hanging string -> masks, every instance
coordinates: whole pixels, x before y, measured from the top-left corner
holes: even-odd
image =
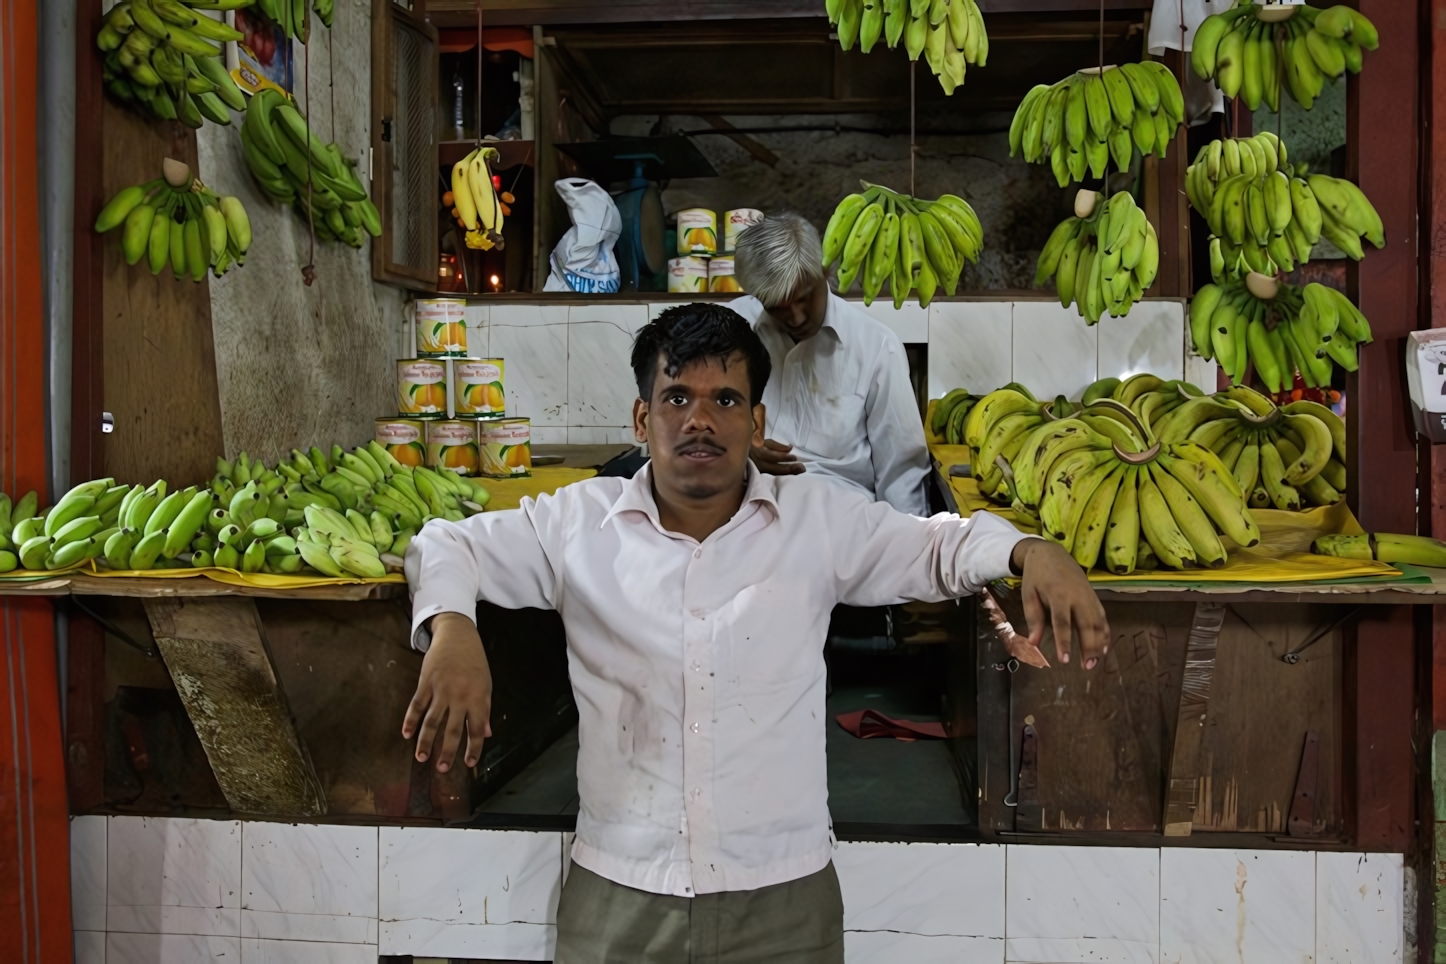
[[[910,67],[910,197],[916,196],[915,179],[916,157],[917,152],[916,141],[916,61],[910,60]]]
[[[311,150],[305,152],[307,156],[307,213],[309,232],[309,244],[308,263],[301,269],[305,285],[311,286],[315,280],[316,274],[314,262],[315,240],[314,207],[312,202],[313,194],[312,165]],[[304,72],[306,123],[309,135],[311,116],[310,97],[311,87],[309,78],[310,56],[309,48],[303,43],[305,61]]]
[[[476,130],[476,137],[477,145],[481,147],[483,136],[483,95],[483,58],[484,54],[483,37],[482,5],[481,0],[477,0],[476,4],[477,24],[477,77],[476,110],[477,119]]]
[[[1182,234],[1184,238],[1185,271],[1186,277],[1181,279],[1181,288],[1186,287],[1185,283],[1193,267],[1193,237],[1190,228],[1190,206],[1187,198],[1183,223],[1178,225],[1177,238]],[[1181,36],[1179,51],[1179,84],[1183,101],[1186,88],[1185,64],[1186,60],[1186,27],[1183,6],[1184,0],[1179,1],[1179,21]],[[1183,142],[1180,149],[1186,151],[1186,163],[1189,164],[1188,149],[1188,133],[1189,127],[1188,118],[1182,118],[1184,132],[1180,134]],[[1178,185],[1175,201],[1177,212],[1180,204],[1179,196],[1184,190]],[[1148,36],[1145,41],[1148,49]]]
[[[1104,21],[1105,9],[1104,0],[1100,0],[1099,13],[1098,48],[1098,62],[1097,67],[1099,80],[1103,83],[1104,55]],[[1103,180],[1102,190],[1105,200],[1109,199],[1109,175],[1108,164],[1106,164]]]

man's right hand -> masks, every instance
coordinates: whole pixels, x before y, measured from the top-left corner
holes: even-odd
[[[476,626],[466,616],[456,613],[441,613],[431,619],[431,644],[425,656],[414,696],[406,712],[402,729],[404,740],[416,735],[416,760],[426,762],[439,730],[445,726],[435,768],[440,772],[448,772],[465,732],[467,739],[465,762],[468,768],[476,766],[480,758],[484,739],[492,735],[489,722],[492,684],[488,662]]]
[[[805,471],[805,467],[792,452],[792,447],[768,438],[761,446],[754,446],[751,450],[751,457],[755,465],[761,473],[773,475],[787,475],[800,474]]]

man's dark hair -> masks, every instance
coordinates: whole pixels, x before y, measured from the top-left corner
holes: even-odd
[[[631,359],[640,398],[651,401],[660,354],[667,358],[665,373],[675,377],[685,366],[710,357],[718,359],[725,365],[734,353],[740,353],[745,359],[750,382],[750,405],[759,405],[771,371],[771,361],[767,350],[748,322],[732,309],[720,304],[694,303],[667,309],[637,333]]]

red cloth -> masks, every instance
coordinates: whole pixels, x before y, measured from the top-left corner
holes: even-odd
[[[870,708],[838,715],[836,719],[840,726],[852,735],[864,739],[885,736],[890,736],[902,742],[912,742],[921,737],[939,739],[947,737],[942,722],[919,722],[890,718]]]

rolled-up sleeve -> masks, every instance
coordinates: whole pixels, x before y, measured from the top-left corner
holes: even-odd
[[[555,497],[545,496],[536,501],[525,499],[521,508],[475,515],[459,523],[433,519],[410,543],[403,563],[412,598],[412,647],[425,652],[431,641],[424,622],[441,612],[456,612],[475,620],[476,602],[483,600],[505,608],[555,608],[557,575],[543,539],[550,517],[558,511]]]
[[[883,606],[912,600],[935,602],[977,593],[992,581],[1011,574],[1010,561],[1016,543],[1030,537],[993,514],[979,511],[966,518],[944,513],[926,519],[899,512],[886,503],[866,504],[862,501],[839,516],[831,530],[840,602],[856,606]]]

